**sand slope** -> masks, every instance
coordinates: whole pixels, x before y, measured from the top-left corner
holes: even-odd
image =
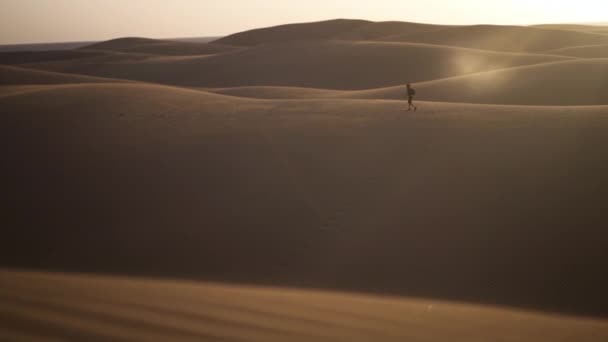
[[[222,38],[216,42],[237,45],[251,46],[284,42],[289,42],[307,40],[317,40],[321,39],[328,40],[375,40],[399,34],[410,34],[437,30],[446,28],[450,26],[402,22],[374,22],[358,20],[347,20],[343,19],[318,22],[286,25],[257,29],[238,33]]]
[[[358,40],[378,40],[387,37],[393,36],[397,34],[409,34],[432,31],[446,28],[450,26],[427,24],[404,22],[371,22],[365,25],[359,26],[349,31],[338,34],[333,37],[335,39]]]
[[[247,46],[253,46],[272,43],[292,42],[294,41],[324,39],[331,39],[338,35],[347,33],[355,29],[366,26],[373,22],[362,20],[356,20],[339,19],[317,22],[282,25],[273,27],[256,29],[238,33],[222,38],[214,42],[228,45]]]
[[[588,25],[566,24],[546,24],[542,25],[536,25],[532,27],[549,29],[562,30],[569,30],[574,31],[591,33],[608,34],[608,28],[604,25]]]
[[[588,59],[584,60],[552,63],[501,70],[419,84],[420,93],[419,99],[471,103],[517,104],[530,105],[591,105],[608,104],[608,97],[606,93],[608,86],[608,59]]]
[[[31,69],[12,66],[0,66],[0,85],[19,85],[42,84],[59,84],[82,83],[88,83],[121,82],[121,80],[114,80],[105,78],[79,75],[68,74]]]
[[[66,50],[60,50],[56,51],[30,51],[8,52],[0,52],[0,64],[5,64],[10,65],[53,61],[68,61],[83,58],[93,57],[103,55],[105,52],[96,51]]]
[[[377,42],[320,41],[265,45],[222,55],[188,59],[178,62],[160,60],[153,63],[113,62],[95,62],[90,60],[34,64],[28,66],[48,70],[185,86],[212,87],[227,87],[260,85],[271,86],[289,86],[334,89],[367,89],[402,84],[407,81],[417,82],[499,68],[571,59],[571,57],[503,53],[420,44]]]
[[[605,76],[608,72],[608,59],[585,59],[581,60],[547,63],[510,68],[414,84],[418,92],[415,99],[448,102],[520,105],[608,105],[608,97],[605,90],[608,89],[608,80]],[[356,91],[343,91],[287,87],[242,87],[209,89],[211,92],[239,97],[277,99],[328,98],[371,99],[405,100],[405,85]]]
[[[0,279],[0,339],[23,341],[63,339],[92,340],[182,341],[427,341],[486,341],[551,342],[566,339],[584,342],[604,341],[608,336],[608,321],[554,315],[420,299],[378,297],[272,288],[232,286],[217,284],[109,277],[1,271]]]
[[[585,58],[608,58],[608,44],[601,44],[599,45],[589,45],[568,47],[549,51],[546,53],[576,57]]]
[[[554,30],[529,27],[484,25],[475,25],[473,26],[462,26],[412,34],[404,34],[386,38],[385,39],[393,41],[419,42],[424,43],[465,47],[496,51],[527,52],[538,52],[577,45],[599,44],[608,42],[608,37],[603,35],[590,33],[562,30]]]
[[[192,42],[148,39],[144,38],[121,38],[85,46],[80,50],[96,50],[138,53],[161,55],[176,55],[180,56],[187,55],[202,55],[215,54],[232,51],[238,48],[219,44],[198,43]]]
[[[249,87],[219,88],[200,88],[202,90],[218,94],[238,97],[264,99],[308,99],[331,98],[349,97],[349,95],[357,94],[360,92],[321,89],[313,88],[285,87],[259,86],[251,86]]]
[[[137,84],[86,84],[53,86],[0,98],[1,123],[0,152],[6,167],[1,170],[6,225],[0,244],[0,259],[3,265],[186,277],[305,286],[456,299],[592,314],[606,314],[604,267],[608,249],[604,228],[608,223],[602,206],[608,184],[604,165],[608,164],[607,107],[516,107],[421,103],[423,111],[408,114],[402,101],[334,99],[316,100],[252,100],[169,87]]]
[[[608,36],[594,33],[593,26],[587,26],[588,30],[584,30],[585,26],[576,26],[577,30],[570,26],[540,26],[534,27],[483,25],[463,26],[447,26],[398,22],[370,22],[358,20],[332,20],[320,22],[285,25],[242,32],[222,38],[218,42],[230,45],[252,46],[272,43],[318,39],[385,40],[407,42],[416,42],[473,48],[496,51],[527,52],[537,52],[577,45],[597,44],[608,41]]]

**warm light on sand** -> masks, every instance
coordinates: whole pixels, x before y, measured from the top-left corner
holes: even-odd
[[[608,324],[606,320],[571,317],[484,306],[419,299],[371,296],[353,294],[187,282],[57,274],[0,271],[0,314],[10,325],[0,324],[0,340],[32,340],[45,337],[92,339],[153,341],[211,341],[236,340],[245,342],[374,341],[384,342],[413,341],[421,340],[430,342],[457,341],[552,342],[567,336],[574,341],[603,342],[608,334]]]

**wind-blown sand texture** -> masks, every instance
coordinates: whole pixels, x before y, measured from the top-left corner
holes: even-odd
[[[338,340],[505,341],[606,340],[607,308],[608,217],[604,207],[608,192],[608,62],[592,53],[586,55],[586,45],[601,46],[605,36],[577,27],[463,27],[339,20],[255,30],[208,43],[178,42],[124,38],[69,51],[0,53],[0,140],[3,235],[0,241],[0,265],[5,268],[96,273],[198,280],[194,283],[9,272],[0,273],[2,332],[10,337],[41,337],[242,340]],[[407,112],[403,82],[415,82],[419,112]],[[509,42],[495,46],[483,40],[494,33]],[[118,290],[99,294],[91,284]],[[429,316],[428,302],[438,306]],[[285,306],[268,307],[265,300]],[[334,292],[307,292],[312,288]]]
[[[602,342],[608,334],[608,321],[601,320],[552,315],[500,308],[437,301],[433,300],[367,296],[352,294],[224,285],[220,284],[42,273],[0,271],[0,339],[13,341],[98,340],[185,341],[475,341],[490,341],[501,335],[500,341],[535,342],[568,340],[584,342]]]

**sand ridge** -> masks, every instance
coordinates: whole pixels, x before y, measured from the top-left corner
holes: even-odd
[[[81,52],[89,50],[94,51],[98,50],[105,51],[109,51],[133,53],[140,53],[160,55],[179,56],[217,54],[237,50],[238,48],[222,44],[199,43],[182,41],[168,40],[161,40],[141,38],[121,38],[90,45],[80,48]]]
[[[61,73],[12,66],[0,65],[0,85],[21,85],[44,84],[58,84],[81,83],[130,82],[126,80],[120,80],[89,76]]]
[[[287,86],[349,90],[376,88],[400,84],[406,81],[417,82],[495,69],[573,59],[565,56],[504,53],[413,43],[330,41],[309,41],[281,43],[254,47],[225,54],[187,60],[178,63],[152,62],[138,63],[114,61],[107,63],[103,61],[97,62],[88,60],[31,64],[27,67],[60,72],[74,73],[193,87],[276,86]]]

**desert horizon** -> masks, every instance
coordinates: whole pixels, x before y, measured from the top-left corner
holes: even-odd
[[[106,40],[0,46],[1,180],[5,224],[0,245],[0,340],[376,341],[605,341],[608,337],[608,277],[608,216],[604,204],[608,189],[608,27],[598,24],[472,25],[350,19],[335,19],[256,28],[216,37],[169,39],[127,36]]]

